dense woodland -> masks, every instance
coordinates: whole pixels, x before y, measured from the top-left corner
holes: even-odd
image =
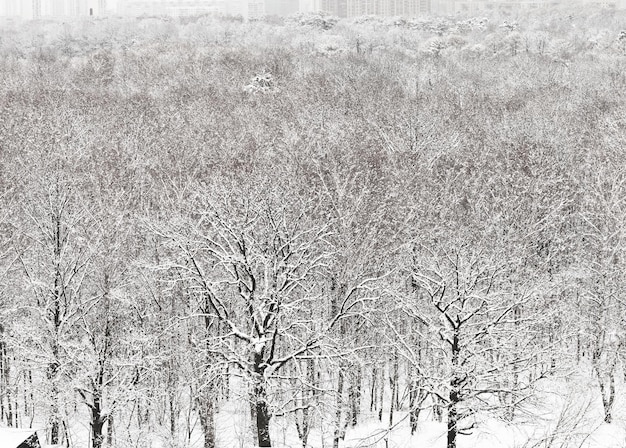
[[[441,18],[340,20],[319,14],[244,23],[236,18],[108,18],[69,22],[1,22],[0,31],[0,414],[3,426],[47,427],[48,443],[74,447],[170,447],[273,446],[280,427],[292,428],[304,446],[344,447],[346,433],[366,419],[380,420],[390,428],[407,420],[406,431],[419,432],[422,421],[444,422],[448,448],[479,427],[486,416],[511,423],[534,420],[542,382],[586,378],[607,424],[615,420],[616,405],[625,394],[626,342],[626,169],[626,12],[571,8],[536,12],[532,15]],[[223,413],[241,416],[236,442],[215,420]]]

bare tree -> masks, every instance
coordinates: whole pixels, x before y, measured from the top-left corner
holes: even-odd
[[[28,245],[20,252],[20,260],[26,280],[27,290],[31,292],[33,306],[28,308],[40,323],[43,352],[38,354],[46,365],[46,376],[49,388],[49,410],[50,442],[57,445],[66,437],[67,425],[62,394],[74,369],[68,343],[76,337],[77,324],[80,318],[84,299],[89,264],[93,255],[89,245],[85,223],[86,212],[79,205],[72,185],[57,175],[45,187],[37,201],[29,201],[30,207],[26,209],[27,218],[30,222],[25,239]]]
[[[271,194],[254,192],[251,196],[233,197],[224,191],[217,194],[207,191],[193,197],[187,222],[180,223],[166,234],[177,253],[177,262],[174,266],[193,293],[205,300],[206,306],[202,313],[207,319],[214,319],[225,327],[224,336],[214,335],[221,346],[214,351],[225,361],[236,365],[244,374],[249,382],[251,410],[259,446],[266,447],[271,446],[270,425],[272,414],[269,383],[281,368],[318,345],[323,333],[310,316],[303,315],[298,311],[319,298],[311,280],[318,275],[328,256],[325,240],[328,236],[328,227],[309,221],[308,216],[315,213],[315,205],[305,201],[299,207],[283,204],[275,190]],[[327,326],[333,326],[346,311],[344,303]],[[234,344],[229,341],[232,336],[235,340]]]
[[[523,322],[516,314],[517,310],[529,303],[531,296],[528,291],[512,289],[508,279],[511,273],[511,264],[500,254],[474,249],[462,243],[445,248],[436,245],[434,249],[423,247],[415,252],[412,279],[415,288],[414,303],[409,303],[405,312],[424,325],[442,344],[432,347],[444,361],[444,383],[439,382],[437,372],[426,372],[414,345],[410,345],[410,340],[400,336],[404,352],[420,375],[426,390],[444,403],[447,411],[447,448],[456,448],[457,436],[467,433],[474,425],[469,418],[480,411],[492,411],[499,408],[498,394],[507,394],[517,398],[524,391],[528,391],[530,377],[505,386],[501,378],[510,373],[507,366],[525,366],[528,361],[517,353],[507,353],[511,346],[502,344],[505,338],[522,340],[525,329],[520,326]],[[421,334],[420,338],[433,340],[426,335]]]
[[[621,317],[625,304],[623,297],[626,288],[621,273],[624,268],[624,259],[621,253],[624,247],[625,236],[624,219],[626,212],[624,204],[625,185],[626,179],[619,173],[618,164],[609,154],[605,159],[601,153],[594,157],[602,157],[600,165],[597,161],[590,173],[580,213],[583,244],[580,252],[579,269],[581,273],[578,284],[582,287],[582,310],[587,326],[582,330],[591,355],[591,365],[598,382],[604,410],[604,422],[611,423],[613,419],[613,408],[616,396],[616,379],[620,359],[624,350],[624,328]]]

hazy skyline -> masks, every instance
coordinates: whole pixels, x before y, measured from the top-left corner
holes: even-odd
[[[512,10],[519,9],[528,9],[546,4],[552,4],[555,0],[410,0],[399,2],[392,0],[39,0],[35,1],[13,0],[0,0],[0,16],[19,17],[26,19],[42,17],[100,16],[112,14],[125,15],[139,15],[146,14],[175,16],[209,14],[235,14],[247,17],[258,17],[264,15],[288,15],[298,12],[324,11],[342,17],[351,17],[363,15],[416,16],[432,13],[436,14],[473,13],[496,7]],[[582,3],[593,3],[604,6],[620,8],[626,8],[626,0],[578,0]]]

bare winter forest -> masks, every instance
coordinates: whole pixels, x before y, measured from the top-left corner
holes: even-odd
[[[626,13],[609,9],[552,9],[533,15],[452,18],[339,20],[319,14],[244,23],[231,18],[109,18],[67,22],[1,22],[0,28],[0,414],[2,426],[38,428],[47,443],[73,448],[380,447],[626,447]]]

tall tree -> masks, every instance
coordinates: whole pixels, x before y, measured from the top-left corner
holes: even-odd
[[[169,231],[162,233],[169,238],[177,260],[174,265],[192,293],[200,296],[207,303],[203,314],[208,319],[214,319],[225,327],[224,337],[235,337],[235,345],[223,340],[217,354],[224,360],[235,365],[243,372],[249,383],[251,408],[259,446],[266,447],[271,446],[270,425],[272,414],[269,388],[271,380],[284,365],[304,354],[319,344],[321,336],[314,320],[301,318],[297,311],[316,298],[313,280],[319,273],[328,256],[325,240],[328,234],[328,226],[312,223],[307,217],[315,213],[315,203],[285,204],[280,200],[280,189],[266,184],[260,189],[248,190],[237,195],[225,189],[205,190],[193,195],[189,203],[188,216],[175,221]],[[339,319],[339,310],[331,325]],[[228,187],[237,190],[234,184],[229,183]]]

